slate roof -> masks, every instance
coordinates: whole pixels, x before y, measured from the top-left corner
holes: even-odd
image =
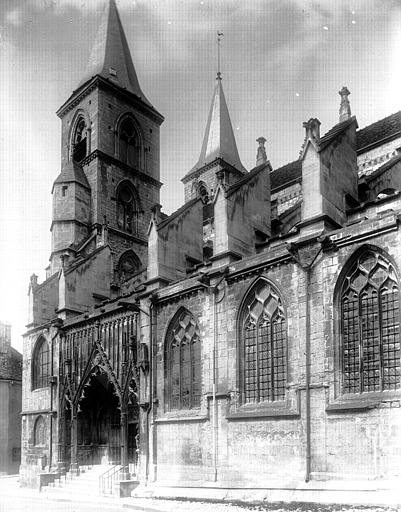
[[[242,178],[236,182],[226,189],[226,196],[230,195],[240,188],[246,183],[251,180],[251,179],[262,171],[266,170],[270,167],[270,163],[263,163],[253,169]]]
[[[184,176],[184,180],[195,171],[205,166],[213,161],[217,158],[220,158],[244,174],[246,171],[241,162],[238,151],[227,105],[222,85],[222,80],[220,74],[218,74],[210,108],[204,136],[200,155],[197,164]]]
[[[86,72],[78,87],[79,88],[95,76],[98,75],[126,90],[134,94],[144,102],[150,106],[150,103],[141,90],[121,21],[116,5],[115,0],[109,0],[107,2],[90,56]]]
[[[397,136],[401,136],[401,110],[364,128],[357,131],[357,150],[359,151],[384,139],[393,138]]]
[[[4,353],[0,353],[0,380],[11,380],[22,381],[22,355],[16,350],[11,346],[8,351]]]
[[[90,186],[85,174],[81,166],[71,160],[63,169],[53,184],[60,183],[69,183],[73,182],[78,183],[90,190]]]
[[[361,152],[362,149],[372,145],[381,143],[385,139],[394,138],[401,135],[401,110],[364,128],[356,131],[356,136],[357,152]],[[273,190],[283,186],[297,179],[300,179],[302,174],[302,161],[298,159],[275,170],[271,174],[271,189]],[[325,134],[319,141],[319,147],[322,149],[326,146],[356,118],[352,118],[336,125]],[[374,172],[383,172],[388,168],[382,169],[387,165],[393,165],[395,162],[391,160]],[[375,178],[378,174],[373,173]]]
[[[298,159],[279,168],[271,172],[271,189],[273,190],[293,181],[301,177],[302,169],[302,162]]]

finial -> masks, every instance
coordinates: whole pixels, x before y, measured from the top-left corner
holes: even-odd
[[[320,121],[316,118],[310,118],[308,121],[303,123],[303,127],[306,129],[305,140],[306,140],[310,138],[319,141],[320,137]]]
[[[259,137],[259,138],[255,140],[257,141],[259,145],[257,149],[256,166],[262,165],[263,164],[267,162],[267,157],[266,153],[265,146],[266,139],[263,137]]]
[[[339,121],[340,123],[347,120],[351,118],[351,112],[350,103],[348,99],[350,92],[346,86],[343,86],[339,93],[341,100],[339,112]]]
[[[221,37],[225,35],[223,33],[218,31],[217,34],[217,45],[218,53],[217,58],[218,56],[217,69],[217,80],[221,80],[221,73],[220,69],[221,59],[220,51],[221,45]]]

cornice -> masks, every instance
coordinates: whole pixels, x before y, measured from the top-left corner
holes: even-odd
[[[130,166],[122,162],[113,156],[109,155],[98,149],[93,151],[80,162],[80,165],[83,166],[87,165],[94,160],[97,159],[101,160],[107,164],[112,164],[125,170],[129,172],[134,176],[146,182],[150,183],[161,189],[162,183],[154,178],[146,174],[141,171]]]
[[[184,185],[193,179],[197,178],[207,171],[218,165],[220,165],[226,169],[230,170],[232,172],[237,174],[242,177],[247,175],[226,162],[223,158],[218,157],[211,162],[201,167],[202,168],[195,169],[184,176],[181,180]]]
[[[155,109],[151,106],[146,105],[142,100],[134,94],[119,87],[103,78],[98,75],[96,75],[80,88],[74,91],[70,97],[60,108],[56,113],[61,118],[67,113],[80,103],[82,99],[95,89],[98,88],[103,90],[108,89],[113,91],[117,97],[122,98],[134,106],[138,110],[154,121],[156,124],[161,125],[165,118]]]

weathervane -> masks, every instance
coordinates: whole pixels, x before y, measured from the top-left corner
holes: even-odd
[[[220,79],[221,79],[220,65],[220,55],[221,41],[221,37],[225,35],[223,33],[218,31],[217,33],[217,37],[218,57],[218,63],[217,78]]]

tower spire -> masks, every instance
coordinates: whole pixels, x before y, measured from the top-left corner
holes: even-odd
[[[97,75],[134,94],[142,99],[146,104],[151,105],[141,90],[121,21],[116,5],[115,0],[107,0],[105,8],[90,55],[86,72],[78,87],[80,87]]]

